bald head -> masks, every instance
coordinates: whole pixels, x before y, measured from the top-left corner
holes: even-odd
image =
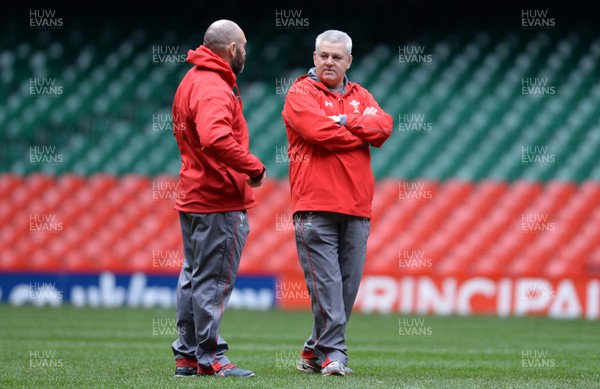
[[[204,36],[204,46],[215,52],[221,52],[227,49],[228,45],[233,42],[239,45],[246,39],[241,28],[237,24],[229,20],[223,19],[213,22],[207,29]]]
[[[246,55],[245,47],[247,42],[244,32],[237,24],[230,20],[222,19],[212,23],[205,32],[203,45],[226,61],[231,67],[233,72],[237,75],[243,71]]]

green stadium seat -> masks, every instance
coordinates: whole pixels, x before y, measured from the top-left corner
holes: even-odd
[[[446,179],[456,178],[478,180],[487,178],[511,180],[522,178],[545,181],[557,176],[579,181],[593,172],[593,155],[588,135],[598,120],[597,106],[600,101],[600,87],[596,75],[600,69],[600,40],[588,30],[582,28],[567,32],[541,31],[523,34],[495,29],[483,32],[462,29],[446,36],[430,33],[400,44],[424,46],[432,56],[432,63],[417,65],[401,65],[398,59],[398,45],[382,44],[373,47],[369,54],[355,60],[348,77],[368,87],[384,108],[394,119],[394,133],[384,147],[373,151],[373,167],[377,178],[390,177]],[[146,129],[154,113],[170,113],[173,94],[188,65],[153,65],[150,48],[154,45],[179,45],[181,54],[198,45],[198,34],[176,31],[156,32],[136,30],[132,32],[107,24],[95,40],[85,40],[86,31],[70,34],[65,41],[52,40],[48,34],[31,43],[13,42],[0,52],[1,92],[7,104],[0,112],[0,123],[8,140],[23,150],[30,144],[52,144],[65,151],[65,163],[58,165],[37,166],[24,163],[22,154],[6,146],[3,152],[5,169],[26,174],[40,170],[60,175],[71,170],[88,175],[99,171],[126,173],[128,168],[157,175],[162,169],[177,170],[180,163],[176,147],[159,147],[159,141]],[[245,112],[251,134],[252,151],[267,162],[276,178],[287,175],[286,165],[276,163],[275,146],[287,144],[280,114],[284,96],[274,94],[275,78],[302,74],[306,69],[299,67],[285,69],[280,63],[260,67],[249,60],[247,73],[263,75],[262,80],[243,84],[246,74],[240,77]],[[295,59],[294,46],[314,44],[305,37],[282,34],[273,40],[268,30],[259,28],[250,45],[263,65],[271,57],[285,55]],[[52,72],[64,84],[65,94],[59,98],[30,98],[25,81],[31,75],[30,67],[39,73]],[[548,145],[559,157],[561,162],[554,165],[523,165],[520,161],[520,145]],[[547,76],[557,88],[557,95],[536,99],[521,95],[521,78]],[[399,118],[406,114],[422,114],[432,125],[432,131],[420,134],[399,131]],[[124,151],[134,142],[135,153],[151,152],[154,156],[144,164]],[[113,124],[117,121],[129,123],[127,132],[116,133]],[[70,58],[72,65],[64,67],[64,58]]]

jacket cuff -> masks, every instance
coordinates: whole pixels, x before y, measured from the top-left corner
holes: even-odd
[[[264,166],[261,172],[258,176],[249,178],[253,181],[256,182],[257,182],[261,180],[264,176],[266,171],[266,169]]]

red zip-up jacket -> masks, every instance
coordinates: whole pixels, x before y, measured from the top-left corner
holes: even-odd
[[[209,213],[242,210],[255,206],[256,202],[252,189],[246,182],[247,177],[256,177],[260,175],[264,167],[260,160],[249,152],[249,139],[247,125],[243,115],[241,98],[237,92],[236,76],[227,62],[205,47],[201,46],[188,52],[187,61],[194,65],[183,78],[176,92],[172,109],[173,123],[173,131],[180,150],[182,163],[179,175],[178,192],[175,209],[186,212],[197,213]]]
[[[374,177],[371,169],[370,146],[380,147],[391,134],[393,123],[392,117],[383,111],[370,93],[358,84],[351,82],[346,84],[346,92],[342,95],[331,92],[323,83],[303,75],[294,82],[288,92],[282,113],[288,138],[289,174],[292,203],[292,212],[305,211],[323,211],[340,213],[361,217],[371,218],[372,214],[371,208],[374,191]],[[346,114],[345,123],[339,124],[327,116]],[[362,115],[363,110],[368,107],[374,107],[378,110],[376,115]]]

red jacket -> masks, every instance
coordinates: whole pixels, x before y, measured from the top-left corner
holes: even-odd
[[[179,175],[178,192],[175,209],[182,211],[196,213],[206,213],[242,210],[256,205],[252,188],[244,181],[249,177],[255,177],[260,175],[264,167],[260,160],[249,152],[249,139],[247,125],[242,112],[242,102],[237,92],[236,77],[229,64],[204,46],[188,52],[187,61],[195,66],[188,71],[181,82],[175,95],[172,111],[173,121],[173,131],[180,149],[182,164]]]
[[[366,89],[355,83],[347,83],[346,92],[341,96],[328,90],[325,85],[304,75],[299,78],[289,89],[282,114],[288,137],[289,174],[292,202],[292,211],[326,211],[370,218],[372,214],[371,207],[374,190],[374,179],[370,163],[370,145],[380,147],[392,133],[393,119],[381,109],[373,97]],[[346,125],[339,124],[326,116],[346,114]],[[379,110],[376,115],[362,115],[363,110],[371,105]]]

